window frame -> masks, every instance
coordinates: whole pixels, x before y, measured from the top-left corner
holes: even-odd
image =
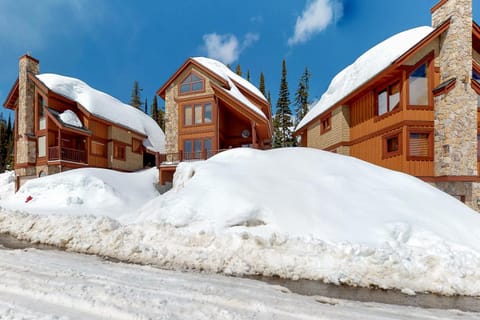
[[[205,101],[201,102],[194,102],[186,103],[181,106],[182,110],[182,119],[183,117],[182,126],[185,127],[193,127],[204,126],[213,124],[213,103],[210,101]],[[205,117],[206,113],[206,107],[210,105],[210,121],[207,122]],[[201,116],[200,122],[197,122],[196,113],[197,107],[201,107],[200,118]],[[187,123],[187,116],[190,112],[190,117],[191,123]]]
[[[396,130],[387,134],[382,136],[382,159],[385,159],[394,157],[402,155],[403,151],[402,130],[400,129],[401,130]],[[393,138],[397,138],[398,141],[397,146],[397,150],[392,151],[388,151],[388,141]]]
[[[407,109],[420,110],[433,110],[434,106],[433,96],[434,72],[435,74],[434,65],[434,52],[432,51],[421,59],[414,65],[409,68],[406,77],[406,95],[405,97],[406,101]],[[410,76],[422,65],[426,66],[427,92],[427,105],[418,105],[410,103]]]
[[[183,149],[185,149],[185,145],[188,141],[189,142],[191,146],[191,150],[182,150],[183,156],[186,160],[199,160],[204,159],[204,156],[209,157],[213,155],[212,151],[213,147],[214,137],[208,136],[206,137],[195,137],[183,139],[181,144]],[[200,142],[200,151],[195,151],[195,144],[196,142]],[[210,150],[205,149],[206,141],[209,140],[210,142]],[[190,155],[186,158],[185,155]],[[201,155],[198,158],[197,155]]]
[[[408,128],[407,133],[407,160],[412,161],[433,161],[434,159],[434,129],[432,128]],[[411,155],[411,150],[410,146],[411,138],[411,134],[428,134],[428,155],[424,156],[421,156]]]
[[[402,95],[402,91],[403,85],[401,80],[397,78],[396,80],[390,81],[387,85],[381,86],[375,92],[375,116],[376,120],[381,119],[402,110],[402,102],[403,98]],[[392,89],[395,85],[398,85],[398,91],[399,99],[397,104],[392,108],[390,105],[390,100]],[[379,96],[382,92],[386,92],[386,112],[380,114]]]
[[[143,153],[142,146],[143,148],[143,142],[139,139],[132,137],[131,147],[132,153],[141,154]],[[134,148],[134,144],[137,143],[138,143],[138,148]]]
[[[107,157],[107,145],[105,142],[97,140],[92,139],[90,145],[91,143],[90,149],[91,147],[91,151],[90,153],[95,156]],[[97,153],[93,147],[93,144],[96,144],[103,145],[103,153]]]
[[[116,160],[126,161],[126,145],[127,144],[115,141],[114,140],[113,147],[113,158]],[[119,152],[116,151],[118,150],[122,150],[119,155]]]
[[[320,133],[321,135],[326,133],[331,130],[332,130],[332,115],[330,111],[329,113],[328,113],[320,118]]]
[[[36,119],[35,124],[37,132],[38,131],[46,130],[47,121],[46,117],[47,119],[46,113],[44,107],[48,106],[47,105],[46,101],[46,97],[42,94],[40,92],[36,91],[36,97],[35,101],[36,111],[36,116],[35,114]]]
[[[205,92],[205,85],[206,85],[204,77],[203,77],[193,70],[191,70],[178,84],[178,94],[179,96],[195,94],[201,93]],[[183,92],[182,90],[182,86],[186,84],[185,81],[192,75],[194,75],[200,79],[199,81],[194,81],[187,83],[190,87],[190,90],[188,91]],[[199,90],[193,90],[193,84],[195,83],[201,83],[201,89]]]

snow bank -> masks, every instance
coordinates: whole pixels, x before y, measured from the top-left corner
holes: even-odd
[[[426,26],[422,26],[399,33],[391,37],[370,49],[362,55],[352,64],[344,69],[333,78],[327,90],[322,96],[318,103],[314,106],[300,122],[295,130],[299,130],[312,120],[337,103],[365,83],[371,79],[377,74],[385,69],[397,59],[433,31],[433,28]]]
[[[152,264],[173,269],[193,269],[230,274],[260,274],[294,279],[305,278],[352,285],[402,289],[406,292],[434,292],[444,294],[480,295],[480,215],[453,198],[411,176],[378,167],[357,159],[312,149],[295,148],[264,151],[249,149],[235,149],[223,152],[205,161],[182,163],[178,168],[172,190],[161,196],[146,195],[148,188],[152,188],[149,171],[134,174],[96,175],[101,182],[109,180],[108,187],[95,187],[90,183],[76,183],[74,187],[67,187],[74,178],[60,175],[50,176],[51,181],[38,179],[37,183],[24,185],[26,190],[38,192],[28,204],[23,203],[27,191],[17,198],[18,207],[8,206],[9,201],[0,201],[0,205],[7,209],[0,210],[0,232],[8,232],[20,238],[57,245],[69,250],[110,256],[127,261]],[[65,199],[88,189],[92,196],[88,215],[72,215],[77,204],[65,205]],[[102,211],[111,210],[107,218],[94,210],[97,205]],[[118,206],[101,207],[116,200],[121,201]],[[57,184],[61,190],[50,192],[49,187]],[[46,214],[48,208],[60,208],[53,214]],[[84,200],[83,209],[87,208],[87,196],[77,196]],[[36,209],[34,201],[44,201]],[[142,189],[142,181],[150,186]],[[32,213],[11,210],[28,210]],[[138,194],[127,194],[137,190]]]
[[[222,63],[216,60],[208,58],[202,57],[196,57],[192,59],[194,60],[213,72],[228,82],[230,88],[229,90],[225,89],[224,90],[235,97],[236,99],[240,101],[252,110],[266,119],[266,116],[261,109],[254,104],[246,97],[242,94],[233,81],[234,81],[250,91],[261,99],[267,101],[263,94],[251,83],[235,73]]]
[[[147,136],[147,138],[144,142],[145,147],[149,148],[153,151],[160,152],[165,152],[165,136],[162,130],[153,119],[140,110],[123,103],[117,99],[107,94],[92,88],[84,82],[74,78],[53,74],[42,74],[35,76],[51,90],[81,104],[87,111],[94,115],[131,129]]]
[[[0,200],[4,200],[13,196],[15,189],[15,172],[13,171],[7,171],[3,173],[0,173]]]
[[[67,215],[78,214],[104,215],[117,218],[124,214],[132,214],[139,206],[159,195],[154,185],[158,180],[158,170],[154,168],[136,173],[123,173],[105,169],[88,168],[72,170],[28,181],[17,193],[8,200],[0,204],[9,209],[26,211],[31,213],[42,214],[62,213]],[[32,198],[26,203],[28,197]]]

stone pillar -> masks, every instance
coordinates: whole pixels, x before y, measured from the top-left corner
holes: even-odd
[[[179,120],[178,109],[178,105],[174,98],[177,96],[177,87],[174,83],[166,90],[165,103],[165,126],[166,148],[166,154],[175,153],[179,151],[183,146],[178,147],[178,126]]]
[[[456,78],[456,87],[449,92],[434,99],[435,122],[435,137],[434,141],[435,161],[435,176],[477,176],[477,95],[471,87],[472,61],[472,0],[442,0],[432,11],[432,24],[434,29],[450,18],[450,25],[448,29],[440,38],[440,48],[437,63],[440,68],[442,82],[452,78]]]
[[[39,73],[39,61],[28,55],[24,55],[19,60],[19,94],[17,110],[17,125],[18,141],[16,141],[16,164],[23,164],[34,163],[36,159],[35,122],[35,86],[32,80],[28,79],[29,74],[35,75]],[[35,170],[35,166],[32,170],[26,170],[23,175],[31,175]]]

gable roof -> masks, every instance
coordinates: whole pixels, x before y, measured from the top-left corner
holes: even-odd
[[[448,26],[449,20],[436,29],[426,26],[414,28],[397,34],[389,38],[370,49],[362,55],[352,64],[344,69],[333,78],[327,90],[320,99],[300,122],[295,130],[298,131],[304,127],[323,113],[340,102],[363,85],[373,79],[380,73],[396,62],[400,62],[401,58],[406,56],[409,52],[425,39],[430,38],[430,35],[440,33]]]
[[[232,71],[222,63],[213,59],[202,57],[196,57],[192,58],[189,58],[161,88],[156,93],[163,98],[165,98],[165,92],[170,85],[188,66],[192,64],[216,80],[221,84],[223,91],[239,102],[245,107],[248,108],[265,120],[268,120],[269,114],[269,103],[263,94],[255,86]],[[260,106],[255,105],[251,100],[246,97],[246,92],[255,97]]]
[[[148,137],[143,142],[144,146],[148,149],[155,152],[165,152],[165,136],[162,130],[153,119],[140,110],[128,105],[109,95],[93,88],[92,88],[82,81],[74,78],[53,74],[41,74],[35,76],[38,80],[50,90],[71,100],[76,102],[88,112],[97,117],[108,120],[108,121],[130,129]]]

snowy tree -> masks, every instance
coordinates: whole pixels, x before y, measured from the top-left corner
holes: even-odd
[[[139,84],[137,80],[135,80],[133,86],[131,97],[130,105],[136,108],[140,109],[140,108],[142,104],[140,95],[140,91]]]
[[[265,81],[264,74],[262,71],[260,74],[259,85],[259,89],[261,93],[265,96],[266,94]]]
[[[156,94],[153,99],[153,102],[150,108],[151,108],[151,116],[160,127],[164,132],[165,130],[165,114],[164,110],[158,108],[158,103]]]
[[[309,80],[311,75],[309,71],[307,66],[305,69],[300,78],[297,90],[295,96],[294,106],[296,107],[295,112],[296,117],[295,122],[295,126],[304,118],[308,111],[309,101]]]

